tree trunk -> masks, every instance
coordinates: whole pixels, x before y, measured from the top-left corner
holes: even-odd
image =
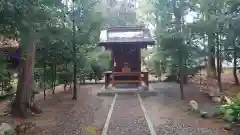
[[[183,82],[184,84],[188,84],[188,75],[184,74],[183,77]]]
[[[220,47],[221,49],[219,42],[219,36],[217,33],[217,40],[216,38],[217,43],[216,41],[217,45],[217,74],[218,86],[220,93],[222,91],[221,76],[221,64],[220,60],[221,62]]]
[[[69,79],[68,81],[68,76],[66,79],[65,77],[64,84],[64,91],[66,91],[66,87],[67,87]],[[69,64],[65,63],[65,68],[67,71],[68,67],[67,65]],[[66,72],[66,71],[65,70],[65,72]]]
[[[214,37],[213,33],[209,33],[208,36],[208,65],[207,76],[211,78],[215,78],[216,76],[216,72],[215,59],[214,55],[215,53],[215,49],[213,41]]]
[[[76,74],[77,70],[77,66],[76,55],[76,29],[75,22],[75,18],[74,16],[72,21],[73,25],[72,27],[73,31],[73,41],[72,39],[73,47],[72,45],[73,49],[73,95],[72,99],[75,99],[73,100],[77,99],[77,85],[76,87],[77,83],[77,74],[76,76],[77,72]],[[75,14],[74,7],[75,3],[73,3],[72,6],[72,10]],[[75,2],[74,0],[73,2]]]
[[[184,68],[182,55],[180,52],[179,62],[179,66],[180,80],[180,85],[181,99],[184,100],[184,92],[183,88],[184,82]]]
[[[43,81],[44,85],[43,83],[44,87],[44,101],[46,98],[46,63],[44,61],[44,70],[43,68],[44,72],[43,70],[44,74],[43,77]]]
[[[4,92],[4,82],[2,80],[1,82],[2,94],[3,96]]]
[[[154,60],[154,66],[158,79],[160,77],[161,78],[161,65],[160,61]],[[160,80],[161,80],[162,79],[160,79]]]
[[[186,84],[188,83],[188,74],[186,70],[187,69],[186,64],[186,58],[182,57],[182,68],[183,78],[182,76],[183,80],[183,83]]]
[[[237,48],[235,44],[234,43],[234,48],[233,59],[234,57],[233,62],[234,65],[233,70],[233,75],[235,80],[235,84],[239,85],[239,81],[237,75]]]
[[[22,117],[27,118],[25,117],[31,116],[31,111],[30,109],[32,101],[34,97],[33,88],[33,72],[35,61],[35,46],[33,45],[31,49],[30,55],[27,55],[25,60],[22,60],[20,65],[19,68],[19,73],[18,86],[16,94],[16,97],[13,103],[11,113],[14,116]]]
[[[67,82],[68,81],[64,81],[64,92],[66,92]]]
[[[52,95],[55,95],[55,90],[56,76],[56,65],[52,65],[51,67],[52,73]]]
[[[222,65],[223,59],[221,55],[220,65],[221,73],[224,73],[223,66]]]
[[[55,79],[54,84],[54,90],[55,92],[57,78],[57,66],[55,64],[54,69],[54,81]]]

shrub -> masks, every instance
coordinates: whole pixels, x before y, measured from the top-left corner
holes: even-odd
[[[240,101],[237,97],[235,98],[231,98],[225,97],[226,101],[227,101],[226,104],[225,104],[220,107],[220,111],[224,114],[224,119],[230,122],[238,121],[239,123],[240,119]]]

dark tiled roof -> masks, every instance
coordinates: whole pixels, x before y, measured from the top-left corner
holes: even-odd
[[[139,27],[135,26],[131,27],[127,26],[125,27],[121,27],[107,28],[106,30],[102,30],[101,32],[100,39],[100,45],[103,45],[111,43],[111,44],[118,43],[142,43],[151,45],[154,44],[154,41],[151,35],[149,30],[143,27]]]
[[[18,48],[19,48],[19,43],[15,40],[8,39],[1,37],[0,38],[0,51],[14,50]]]

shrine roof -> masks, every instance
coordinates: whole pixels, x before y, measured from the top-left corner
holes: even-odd
[[[149,29],[143,28],[145,27],[137,26],[126,26],[122,27],[116,27],[108,28],[104,30],[101,31],[100,38],[100,46],[111,45],[109,44],[125,43],[129,44],[134,43],[139,43],[149,45],[153,45],[154,43],[154,41],[150,33]]]
[[[0,39],[0,51],[3,50],[14,50],[18,48],[19,48],[19,43],[15,40],[7,39],[3,39],[1,36]]]

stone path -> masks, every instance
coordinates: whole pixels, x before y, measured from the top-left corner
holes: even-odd
[[[117,98],[111,118],[108,129],[108,135],[150,135],[150,132],[148,128],[148,125],[145,119],[144,114],[141,107],[140,103],[137,96],[135,95],[118,95]]]

